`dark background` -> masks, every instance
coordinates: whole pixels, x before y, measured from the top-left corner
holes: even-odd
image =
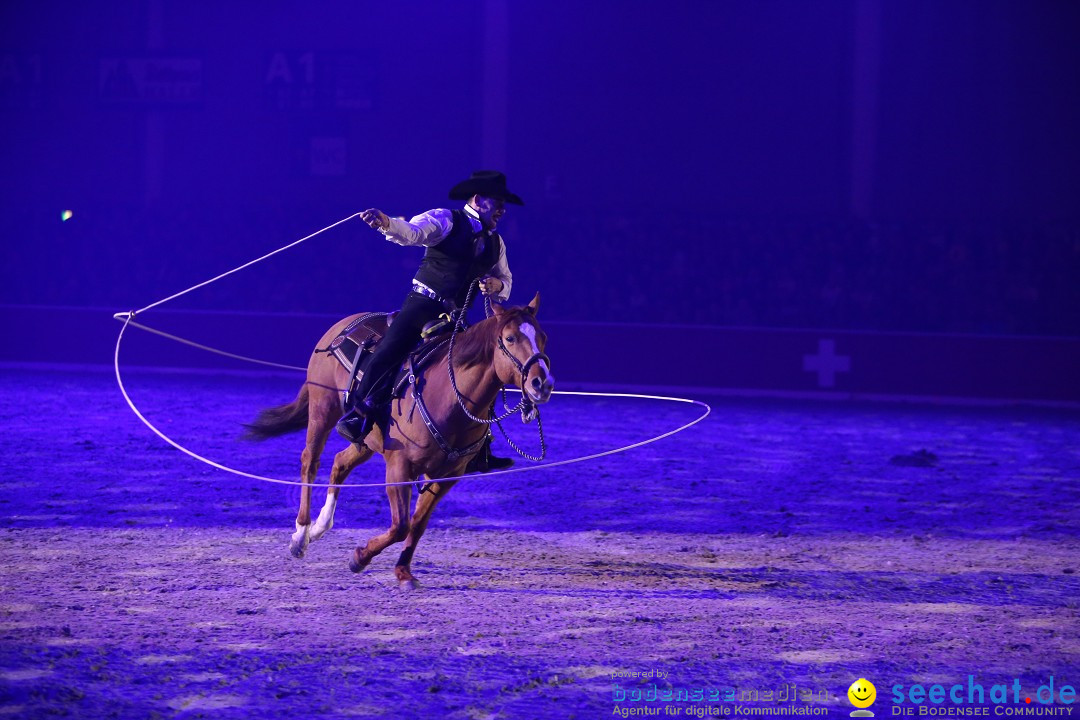
[[[1004,334],[1080,335],[1080,103],[1080,5],[1070,2],[814,0],[757,2],[242,2],[135,0],[123,2],[4,2],[0,8],[0,228],[3,268],[0,303],[138,308],[371,206],[405,216],[447,204],[447,189],[477,168],[500,168],[527,203],[504,220],[517,303],[540,291],[551,319]],[[344,313],[398,306],[420,253],[388,244],[358,220],[170,306],[241,310]],[[128,77],[150,64],[157,67],[153,82]]]

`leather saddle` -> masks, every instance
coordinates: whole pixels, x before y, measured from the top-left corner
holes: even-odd
[[[347,391],[342,398],[343,409],[350,408],[353,393],[358,386],[374,351],[399,312],[385,313],[372,312],[357,317],[336,336],[328,347],[315,352],[330,352],[350,374]],[[393,397],[403,397],[408,387],[410,377],[417,376],[432,360],[436,353],[448,340],[453,327],[451,317],[444,315],[426,325],[423,330],[421,344],[410,353],[399,372],[393,384]]]

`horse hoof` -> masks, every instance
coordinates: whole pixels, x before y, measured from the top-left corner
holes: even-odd
[[[298,538],[294,534],[292,540],[288,540],[288,554],[299,559],[306,555],[308,551],[308,538],[302,535]]]
[[[403,592],[408,592],[413,591],[419,589],[419,583],[414,579],[408,579],[399,581],[399,589]]]
[[[364,570],[368,564],[368,561],[362,561],[357,555],[355,551],[349,561],[349,568],[353,573],[358,573]]]

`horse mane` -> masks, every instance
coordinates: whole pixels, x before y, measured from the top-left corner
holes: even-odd
[[[468,328],[456,337],[454,343],[454,364],[464,369],[480,364],[491,365],[497,337],[510,322],[527,317],[530,321],[535,323],[532,314],[522,307],[515,306],[506,309],[501,316],[492,316]]]

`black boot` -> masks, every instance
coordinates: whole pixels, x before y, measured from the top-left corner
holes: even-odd
[[[339,434],[351,443],[361,444],[366,436],[376,426],[376,414],[371,406],[365,403],[361,402],[347,412],[338,422],[336,428]]]
[[[484,473],[505,470],[514,465],[514,460],[509,458],[500,458],[492,455],[490,448],[492,437],[488,435],[483,446],[469,462],[464,473]]]
[[[513,458],[502,458],[492,455],[489,451],[487,459],[487,469],[483,472],[491,472],[505,470],[511,468],[515,462]]]

